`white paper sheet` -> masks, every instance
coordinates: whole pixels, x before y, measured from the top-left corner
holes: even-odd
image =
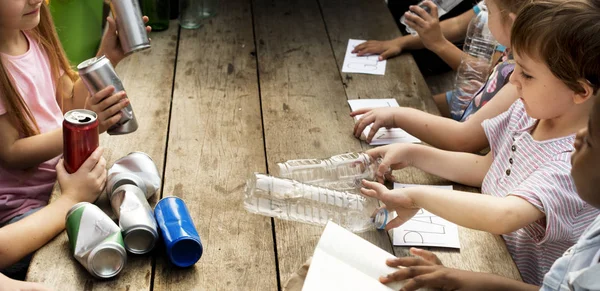
[[[394,246],[422,246],[433,247],[460,248],[460,244],[457,225],[433,214],[423,209],[421,209],[412,219],[397,228],[393,229],[393,242]],[[416,185],[394,183],[394,189],[419,186],[426,186],[452,190],[452,185],[446,186]]]
[[[399,128],[380,128],[375,135],[370,144],[371,145],[383,145],[395,143],[420,143],[421,141],[417,138],[409,134],[405,131]],[[399,105],[395,99],[356,99],[352,100],[347,100],[352,111],[365,108],[397,107],[399,107]],[[372,126],[368,124],[362,132],[361,139],[365,140],[371,130]],[[355,116],[355,123],[359,120],[362,115]]]
[[[384,262],[389,258],[394,258],[394,256],[347,230],[330,221],[326,227],[315,250],[309,270],[302,291],[324,290],[329,291],[347,291],[351,290],[362,291],[366,290],[383,291],[399,290],[403,285],[399,281],[386,285],[380,283],[377,278],[399,270],[388,266]]]
[[[378,75],[384,75],[387,61],[385,60],[379,62],[379,55],[357,56],[357,54],[351,53],[357,45],[358,45],[366,41],[364,40],[349,39],[346,53],[343,66],[342,68],[342,72],[347,73],[358,73]]]

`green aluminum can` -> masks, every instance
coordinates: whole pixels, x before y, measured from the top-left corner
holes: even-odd
[[[95,205],[87,202],[82,202],[73,206],[66,215],[66,228],[72,253],[75,258],[87,269],[89,273],[98,278],[111,278],[118,274],[123,268],[126,262],[126,253],[120,227],[113,221],[99,208]]]

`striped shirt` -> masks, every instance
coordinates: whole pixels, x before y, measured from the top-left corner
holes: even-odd
[[[599,212],[578,197],[570,172],[571,168],[570,157],[573,150],[574,135],[543,141],[535,141],[529,133],[538,121],[527,115],[522,102],[519,98],[508,111],[493,119],[485,120],[482,124],[488,139],[494,159],[482,185],[482,193],[500,197],[513,195],[526,200],[546,215],[544,218],[514,232],[503,235],[509,250],[525,282],[539,286],[552,265],[568,248],[577,242],[578,238]]]

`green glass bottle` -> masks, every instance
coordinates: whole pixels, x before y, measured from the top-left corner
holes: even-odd
[[[149,17],[148,25],[152,27],[152,31],[162,31],[168,29],[169,25],[170,13],[170,9],[169,0],[140,0],[140,2],[143,14]]]

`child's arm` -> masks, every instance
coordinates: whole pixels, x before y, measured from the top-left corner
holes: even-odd
[[[0,116],[0,163],[7,168],[16,169],[27,169],[35,166],[43,162],[51,159],[61,154],[63,150],[62,127],[46,133],[40,134],[25,138],[20,138],[19,133],[10,120],[9,115],[5,114]]]
[[[434,28],[442,32],[444,43],[436,38],[433,43],[430,38],[422,39],[420,35],[415,36],[411,35],[402,36],[388,41],[377,41],[371,40],[357,46],[352,53],[357,53],[359,56],[369,54],[381,54],[381,61],[400,54],[404,50],[413,50],[422,49],[428,47],[442,47],[446,42],[453,46],[452,42],[456,42],[464,39],[470,21],[475,15],[472,9],[458,16],[441,22],[438,21],[437,27],[432,27],[427,30],[423,35],[429,35],[428,31],[433,31]]]
[[[395,170],[410,166],[418,168],[424,171],[458,183],[476,187],[480,187],[486,174],[491,166],[493,159],[491,152],[484,156],[468,153],[446,151],[422,145],[410,144],[393,144],[368,150],[366,153],[376,159],[382,158],[379,167],[377,175],[381,182],[389,169]]]
[[[354,134],[358,139],[367,125],[372,124],[372,129],[366,141],[370,142],[379,128],[384,127],[396,127],[401,128],[426,143],[438,148],[455,151],[472,152],[479,151],[488,146],[488,141],[481,124],[484,120],[492,118],[506,111],[519,97],[515,86],[507,83],[489,102],[467,120],[462,122],[439,116],[408,107],[366,109],[354,111],[349,115],[354,116],[364,114],[356,124],[354,130]]]
[[[415,248],[411,248],[409,252],[417,257],[404,257],[386,260],[386,264],[391,267],[401,267],[399,270],[384,277],[379,278],[381,283],[386,284],[395,281],[402,281],[406,280],[402,290],[408,291],[423,288],[436,288],[447,290],[462,290],[466,291],[471,290],[477,291],[482,290],[517,290],[528,291],[539,290],[539,287],[514,280],[487,273],[479,273],[447,268],[443,266],[435,254],[429,251]]]
[[[15,169],[28,169],[53,158],[59,155],[63,152],[63,137],[62,126],[52,131],[24,138],[21,139],[18,131],[10,120],[8,114],[0,115],[0,163],[8,168]],[[114,88],[111,86],[100,91],[88,99],[89,106],[87,107],[98,114],[99,126],[99,132],[101,133],[107,130],[111,126],[117,123],[120,118],[120,110],[126,107],[129,101],[125,97],[124,92],[112,95]]]
[[[367,187],[360,190],[366,196],[377,198],[382,201],[388,209],[396,210],[398,217],[386,225],[386,230],[399,226],[414,216],[415,210],[422,208],[438,216],[456,224],[469,228],[489,232],[495,234],[505,234],[515,231],[533,223],[546,216],[533,205],[525,200],[516,196],[496,197],[488,195],[481,195],[472,193],[428,187],[419,187],[389,190],[384,186],[375,182],[364,181],[363,185]]]
[[[441,29],[438,14],[438,9],[436,5],[430,1],[424,3],[429,7],[431,14],[418,6],[411,6],[411,11],[416,14],[405,13],[406,23],[418,33],[425,47],[436,54],[454,70],[457,70],[463,57],[468,56],[464,52],[445,37]],[[470,19],[475,15],[472,9],[455,18],[465,27],[458,25],[464,39]],[[463,15],[471,18],[462,17]]]
[[[62,159],[57,166],[57,177],[62,190],[62,195],[47,206],[33,214],[19,221],[0,228],[0,269],[10,266],[29,254],[40,248],[65,229],[65,217],[70,208],[77,203],[82,201],[93,202],[100,194],[106,181],[106,162],[102,156],[103,149],[99,147],[84,163],[76,173],[68,174],[64,168]]]

